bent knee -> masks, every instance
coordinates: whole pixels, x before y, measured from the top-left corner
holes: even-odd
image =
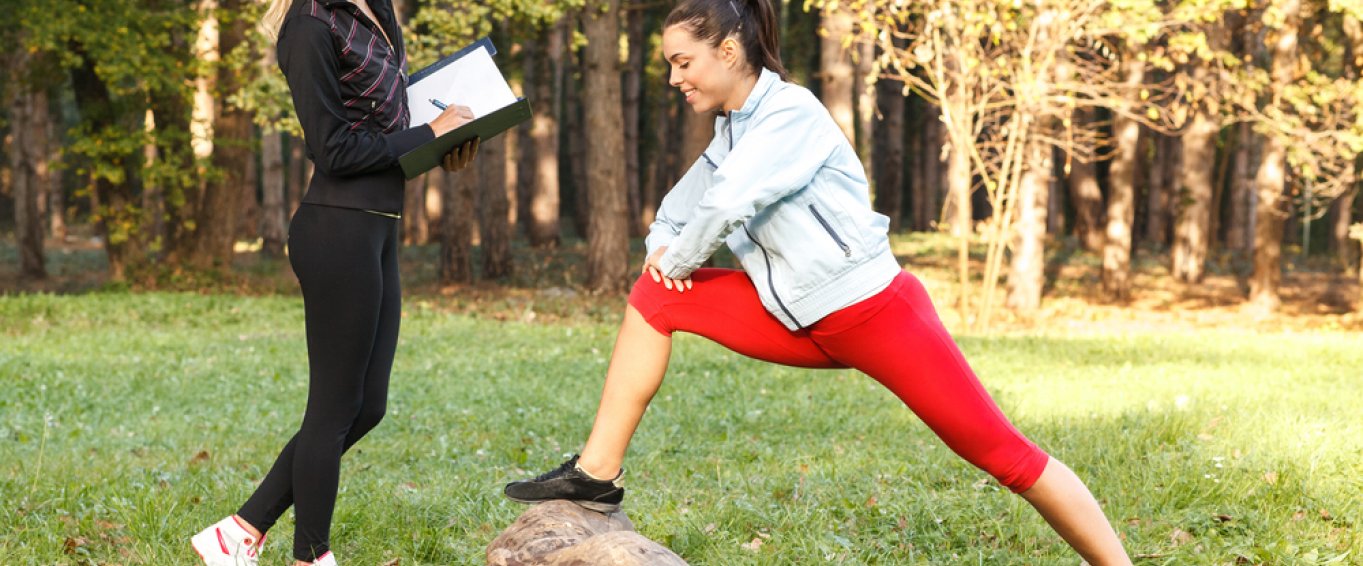
[[[361,436],[378,426],[382,421],[386,414],[386,403],[376,403],[371,405],[367,404],[362,408],[352,424],[352,435]]]
[[[1014,493],[1020,493],[1030,488],[1042,474],[1049,459],[1049,455],[1031,442],[1021,438],[1020,441],[1005,448],[993,451],[984,458],[970,459],[972,463],[993,477],[1001,484]]]

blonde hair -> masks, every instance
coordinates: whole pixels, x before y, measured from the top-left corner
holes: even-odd
[[[267,6],[259,24],[260,29],[266,36],[272,40],[276,40],[291,0],[264,0]]]

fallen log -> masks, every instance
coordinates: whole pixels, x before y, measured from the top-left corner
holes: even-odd
[[[496,538],[488,547],[486,557],[488,566],[685,566],[686,562],[669,549],[635,532],[632,523],[622,511],[606,514],[585,509],[568,501],[550,501],[532,506]]]

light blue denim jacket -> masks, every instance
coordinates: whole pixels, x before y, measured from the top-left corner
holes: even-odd
[[[716,118],[715,135],[704,153],[663,200],[646,242],[649,255],[660,246],[669,247],[659,262],[666,276],[676,279],[686,278],[726,242],[756,287],[765,308],[791,330],[807,327],[828,315],[883,290],[902,271],[890,249],[887,236],[888,218],[872,211],[865,172],[853,148],[820,101],[808,89],[782,81],[777,74],[764,68],[755,86],[741,109]]]

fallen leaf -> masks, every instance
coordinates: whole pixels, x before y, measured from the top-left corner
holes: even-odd
[[[865,504],[866,507],[875,507],[878,503],[877,499],[874,495],[868,498]]]
[[[1271,485],[1276,485],[1279,475],[1275,472],[1267,472],[1262,476],[1266,482]]]
[[[709,523],[703,528],[703,532],[707,534],[711,534],[717,529],[717,525],[714,523]]]
[[[89,540],[83,537],[67,537],[64,542],[63,545],[64,552],[69,555],[77,553],[77,550],[89,544]]]
[[[1214,516],[1218,521],[1223,522],[1229,522],[1233,520],[1232,516],[1224,514],[1218,514]]]
[[[1171,542],[1178,546],[1193,541],[1194,539],[1193,535],[1179,528],[1175,528],[1172,532],[1170,538]]]
[[[400,564],[400,558],[396,558],[392,560],[384,563],[383,562],[382,566],[399,566]]]
[[[753,551],[757,551],[762,547],[763,541],[759,538],[755,538],[750,542],[745,544],[739,545],[748,550]]]
[[[1302,521],[1305,517],[1305,512],[1299,510],[1293,514],[1292,521]]]
[[[190,464],[206,462],[211,459],[211,454],[206,450],[201,450],[190,459]]]
[[[1332,516],[1326,509],[1321,509],[1319,512],[1320,517],[1322,520],[1329,521],[1333,520]]]

